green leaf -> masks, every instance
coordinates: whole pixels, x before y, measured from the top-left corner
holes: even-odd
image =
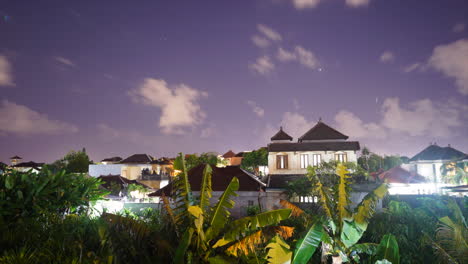
[[[296,244],[296,248],[292,262],[293,264],[297,263],[299,264],[308,262],[321,242],[324,231],[321,222],[317,222],[311,227],[307,233],[304,238],[300,239]]]
[[[211,220],[209,224],[209,228],[207,229],[206,236],[207,240],[210,240],[216,237],[221,229],[223,228],[226,223],[230,213],[227,209],[233,208],[235,202],[231,200],[231,197],[238,195],[235,193],[239,187],[239,180],[234,176],[226,189],[220,197],[218,202],[213,209]]]
[[[376,257],[376,259],[381,260],[385,259],[389,261],[393,264],[399,264],[399,260],[400,258],[399,253],[399,249],[398,244],[396,239],[393,235],[389,234],[385,234],[377,248]]]
[[[381,260],[379,260],[374,263],[376,264],[391,264],[393,263],[385,259]]]
[[[356,223],[361,224],[365,224],[367,228],[367,222],[372,216],[375,211],[375,208],[379,200],[381,199],[387,194],[388,188],[387,184],[384,183],[371,192],[367,194],[361,202],[357,207],[355,211],[354,220],[355,218]]]
[[[200,207],[203,211],[204,210],[208,207],[210,203],[210,199],[212,196],[211,182],[212,174],[212,170],[211,166],[207,164],[204,169],[200,193]]]
[[[174,263],[177,264],[181,264],[185,263],[185,254],[190,244],[194,230],[192,228],[188,228],[185,232],[181,240],[180,241],[175,253],[174,259]]]
[[[366,224],[364,228],[363,225],[359,225],[354,221],[343,220],[343,227],[340,238],[343,243],[346,247],[350,247],[355,244],[357,243],[364,233],[367,227],[367,225]]]
[[[288,244],[278,235],[276,235],[276,236],[272,238],[270,242],[266,247],[268,251],[266,257],[266,261],[267,259],[268,263],[277,264],[289,263],[291,261],[292,253]]]

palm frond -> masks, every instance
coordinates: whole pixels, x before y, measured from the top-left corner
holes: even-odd
[[[309,230],[305,236],[297,242],[296,247],[292,261],[292,264],[299,263],[297,264],[303,263],[307,263],[312,256],[319,245],[322,239],[324,233],[323,227],[320,221],[314,224]]]
[[[271,239],[269,244],[265,247],[268,251],[266,257],[265,257],[268,262],[268,263],[277,264],[289,263],[291,260],[292,254],[292,250],[291,252],[290,247],[280,236],[276,236]]]
[[[341,227],[342,223],[342,220],[348,218],[350,214],[348,210],[348,207],[350,203],[349,196],[348,187],[349,183],[346,179],[351,177],[347,176],[348,172],[346,168],[343,164],[338,164],[337,169],[337,174],[339,177],[339,181],[337,191],[337,209],[339,218],[337,222]]]
[[[226,253],[233,256],[238,257],[239,255],[243,255],[247,256],[250,252],[254,252],[257,248],[257,246],[266,242],[266,238],[264,235],[262,230],[259,230],[243,238],[230,246],[226,249]]]
[[[371,192],[366,195],[360,203],[355,210],[354,219],[358,224],[367,226],[367,222],[373,215],[375,211],[375,208],[379,200],[383,198],[387,194],[388,188],[387,184],[382,184]]]
[[[211,218],[209,222],[209,228],[207,229],[206,236],[207,240],[210,240],[216,237],[221,229],[223,228],[226,223],[230,213],[228,209],[233,208],[235,202],[230,198],[238,195],[235,193],[239,187],[239,180],[234,176],[228,186],[219,199],[218,203],[216,205],[213,209]]]
[[[163,207],[169,217],[169,218],[171,221],[171,223],[174,228],[176,232],[176,235],[179,236],[178,227],[177,221],[176,221],[174,213],[170,205],[170,203],[167,197],[163,194],[162,197]]]
[[[291,209],[291,215],[292,217],[296,217],[300,216],[304,214],[304,211],[302,209],[286,200],[281,199],[280,202],[280,203],[283,208]]]
[[[212,179],[212,170],[211,165],[207,164],[204,169],[200,193],[200,207],[205,213],[205,211],[208,207],[210,203],[210,199],[212,196],[211,177]]]

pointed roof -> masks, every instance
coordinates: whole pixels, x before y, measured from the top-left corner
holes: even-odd
[[[271,141],[282,140],[287,140],[292,141],[293,139],[292,137],[285,132],[283,130],[281,126],[280,129],[272,138],[271,136]]]
[[[467,156],[466,154],[449,146],[445,147],[441,147],[435,144],[429,146],[419,153],[410,159],[410,161],[425,160],[448,160],[466,158]]]
[[[405,169],[400,166],[397,166],[393,168],[379,174],[378,177],[382,180],[387,180],[388,183],[423,183],[427,181],[425,177],[415,172],[411,172]]]
[[[122,158],[117,156],[115,157],[107,158],[100,161],[103,162],[118,162],[122,160]]]
[[[324,123],[320,120],[317,124],[308,131],[297,140],[301,142],[305,140],[345,140],[349,137],[345,135]]]
[[[224,158],[231,158],[235,156],[235,153],[231,150],[230,150],[221,156]]]
[[[120,163],[125,164],[130,163],[143,164],[147,164],[154,160],[153,157],[147,154],[134,154],[121,161],[120,162]]]
[[[10,158],[11,159],[22,159],[22,158],[16,155]]]

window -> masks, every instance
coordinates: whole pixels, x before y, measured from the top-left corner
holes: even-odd
[[[314,166],[318,166],[321,162],[321,154],[313,154],[312,157],[312,165]]]
[[[309,163],[308,158],[308,154],[301,154],[300,157],[300,168],[302,168],[303,169],[308,167]]]
[[[277,155],[277,161],[276,159],[277,165],[277,169],[287,169],[288,167],[288,156],[286,155]]]
[[[252,200],[248,200],[248,206],[253,206],[254,205],[254,201]]]
[[[345,154],[335,154],[335,160],[341,162],[347,162],[347,155]]]

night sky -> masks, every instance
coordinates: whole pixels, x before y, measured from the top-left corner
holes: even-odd
[[[0,161],[9,163],[8,158],[14,155],[38,162],[51,162],[63,156],[70,150],[84,147],[94,161],[113,156],[125,157],[134,153],[146,153],[156,156],[173,156],[178,153],[241,151],[265,146],[280,125],[296,139],[316,123],[319,118],[376,152],[382,154],[399,154],[412,156],[432,142],[445,146],[449,144],[465,153],[468,149],[468,0],[296,0],[214,1],[203,0],[75,1],[38,1],[0,0]]]

